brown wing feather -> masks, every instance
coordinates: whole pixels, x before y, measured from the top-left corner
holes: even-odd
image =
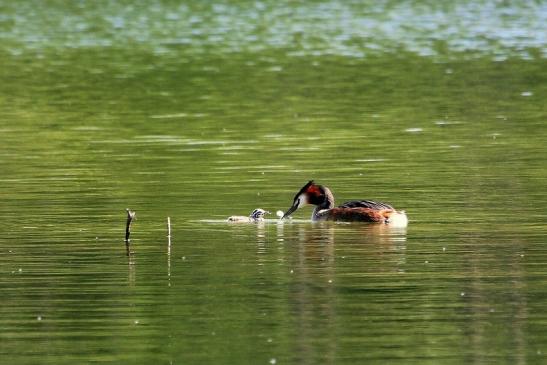
[[[379,210],[394,210],[394,208],[390,205],[385,203],[372,201],[368,200],[361,200],[357,201],[352,201],[346,202],[338,207],[341,208],[365,208]]]

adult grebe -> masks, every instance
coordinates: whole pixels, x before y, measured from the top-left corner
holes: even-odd
[[[256,208],[249,216],[230,216],[227,220],[228,222],[241,223],[252,223],[257,222],[264,221],[264,218],[263,218],[265,214],[269,214],[271,213],[260,208]]]
[[[309,181],[295,196],[291,207],[285,213],[281,219],[285,218],[301,207],[307,205],[314,205],[315,208],[312,214],[312,221],[320,221],[324,220],[353,222],[351,221],[384,223],[399,226],[406,226],[408,222],[405,212],[396,210],[389,204],[367,200],[349,201],[337,207],[334,204],[334,197],[330,189],[324,186],[315,184],[313,181]]]

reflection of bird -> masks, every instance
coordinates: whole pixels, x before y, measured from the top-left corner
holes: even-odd
[[[264,218],[263,218],[265,214],[269,214],[271,213],[260,208],[256,208],[249,216],[230,216],[227,220],[228,222],[247,223],[259,222],[264,220]]]
[[[404,211],[397,211],[390,205],[383,203],[366,200],[350,201],[335,208],[333,195],[330,189],[324,186],[315,184],[313,181],[309,181],[295,196],[292,205],[283,216],[282,219],[287,217],[299,208],[306,205],[316,205],[311,218],[315,221],[327,220],[334,221],[348,221],[373,222],[390,224],[400,226],[406,226],[408,221]]]

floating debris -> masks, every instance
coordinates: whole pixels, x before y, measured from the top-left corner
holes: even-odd
[[[409,128],[405,129],[406,132],[413,133],[418,133],[423,132],[423,129],[421,128]]]
[[[186,113],[176,113],[174,114],[155,115],[151,115],[150,118],[155,119],[165,119],[180,118],[184,118],[188,117],[188,114]]]

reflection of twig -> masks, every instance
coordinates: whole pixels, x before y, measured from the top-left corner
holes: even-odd
[[[136,214],[135,212],[128,209],[126,209],[127,214],[126,229],[125,240],[126,244],[129,244],[130,242],[130,233],[131,233],[130,229],[131,223],[135,218]]]
[[[168,285],[171,286],[170,280],[171,274],[171,259],[170,261],[171,255],[171,224],[170,217],[167,217],[167,233],[168,233],[167,237],[168,241],[167,253],[168,263],[167,261],[168,269],[168,278],[169,282]]]

